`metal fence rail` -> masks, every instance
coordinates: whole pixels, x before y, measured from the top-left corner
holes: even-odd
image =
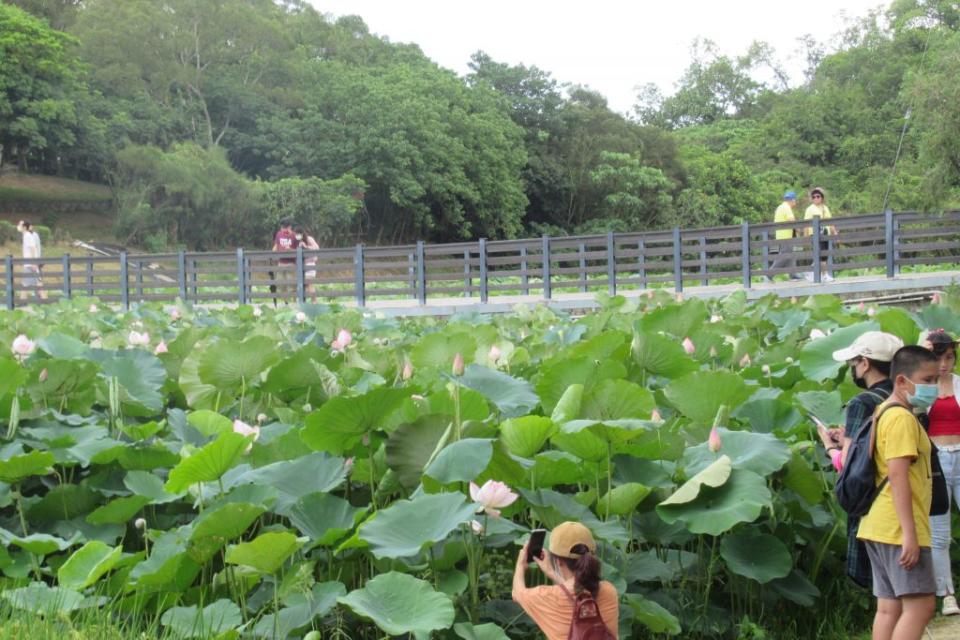
[[[557,292],[608,292],[670,287],[679,292],[685,287],[737,283],[748,289],[759,279],[812,274],[812,282],[877,269],[889,279],[898,275],[902,267],[937,266],[960,263],[960,210],[937,215],[889,212],[804,222],[748,224],[710,228],[509,240],[375,247],[361,246],[280,253],[239,248],[232,252],[145,254],[121,253],[118,257],[70,256],[27,260],[8,256],[1,262],[0,281],[5,283],[5,305],[9,310],[20,304],[47,303],[79,296],[92,297],[126,307],[141,301],[235,302],[240,303],[307,301],[313,299],[353,301],[363,307],[371,299],[411,300],[425,306],[431,298],[470,298],[482,303],[501,295],[541,296],[547,301]],[[39,284],[34,280],[38,265],[42,277]],[[777,239],[778,230],[792,237]]]

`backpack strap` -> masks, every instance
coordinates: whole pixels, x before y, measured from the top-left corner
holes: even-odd
[[[570,600],[572,604],[576,607],[576,599],[566,586],[558,582],[557,584]]]
[[[877,435],[876,431],[880,420],[885,413],[890,409],[895,407],[899,407],[904,409],[908,409],[905,405],[898,403],[890,403],[882,409],[879,414],[876,414],[871,421],[870,434],[870,442],[869,455],[872,460],[876,450],[876,439]],[[885,476],[877,487],[877,496],[882,491],[888,482],[889,478]]]

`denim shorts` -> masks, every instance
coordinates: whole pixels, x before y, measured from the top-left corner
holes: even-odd
[[[910,570],[903,568],[899,563],[902,547],[898,545],[894,545],[865,540],[865,544],[871,561],[873,580],[873,593],[877,598],[898,599],[905,596],[935,594],[936,586],[930,547],[921,547],[918,563]]]

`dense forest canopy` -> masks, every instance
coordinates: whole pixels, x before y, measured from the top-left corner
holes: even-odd
[[[960,4],[944,0],[895,0],[887,10],[861,17],[827,45],[806,38],[808,68],[803,83],[791,89],[770,45],[757,42],[739,56],[722,55],[708,40],[694,42],[690,63],[671,96],[642,85],[630,116],[612,112],[603,96],[583,86],[570,86],[535,66],[507,65],[477,51],[464,78],[436,65],[416,47],[372,35],[360,17],[328,18],[302,0],[9,0],[0,6],[0,161],[26,170],[110,183],[116,195],[118,233],[129,242],[156,248],[176,245],[203,248],[235,243],[262,244],[279,217],[302,219],[327,243],[439,240],[721,224],[769,219],[783,190],[824,186],[835,212],[866,212],[884,207],[934,211],[960,201]]]

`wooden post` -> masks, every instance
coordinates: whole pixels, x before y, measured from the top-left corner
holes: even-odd
[[[488,281],[487,258],[486,238],[479,238],[479,261],[480,283],[480,299],[481,303],[486,303],[488,300]]]
[[[365,307],[365,301],[364,265],[364,250],[362,244],[357,244],[355,248],[354,264],[355,276],[355,299],[358,307]]]
[[[614,234],[611,230],[607,235],[607,266],[608,288],[608,294],[612,296],[616,294],[616,266],[615,243],[615,238]]]
[[[464,286],[465,288],[463,293],[464,297],[471,297],[472,279],[471,271],[472,271],[470,262],[471,258],[471,253],[470,249],[464,249]]]
[[[94,294],[94,274],[93,259],[87,257],[85,267],[85,276],[87,292],[87,295],[92,297]]]
[[[9,254],[5,259],[5,279],[6,305],[8,310],[13,310],[15,307],[15,289],[14,268],[13,257]]]
[[[238,283],[239,290],[238,295],[238,303],[242,305],[247,304],[247,283],[244,250],[241,248],[237,248],[236,253],[236,259]]]
[[[683,288],[682,255],[681,238],[681,231],[679,227],[675,227],[673,231],[673,259],[675,287],[675,292],[682,292]]]
[[[297,302],[301,304],[305,302],[305,282],[304,261],[303,248],[302,244],[298,244],[296,251],[295,263],[296,271],[296,294]]]
[[[820,242],[821,224],[821,218],[815,215],[812,219],[813,259],[812,269],[815,283],[820,283],[822,277],[820,260],[821,260]]]
[[[542,266],[543,296],[545,300],[550,300],[552,295],[551,286],[550,264],[551,260],[550,247],[550,236],[545,233],[542,237]]]
[[[416,251],[416,297],[420,305],[425,305],[427,296],[426,289],[425,258],[425,247],[423,241],[418,241]]]
[[[70,254],[64,254],[62,258],[62,276],[63,296],[68,299],[72,299],[71,278],[70,270],[71,268]]]
[[[887,278],[893,278],[895,275],[895,270],[896,260],[894,242],[895,242],[894,229],[894,220],[893,211],[889,208],[884,212],[885,218],[885,246],[886,274]]]
[[[521,263],[521,280],[522,290],[524,295],[529,295],[529,283],[528,270],[527,251],[526,246],[522,246],[520,251]]]
[[[579,261],[579,276],[581,281],[580,290],[582,293],[587,291],[586,281],[587,279],[586,269],[585,248],[585,243],[581,242],[578,247]]]
[[[135,275],[136,289],[136,294],[138,299],[142,299],[143,293],[143,260],[136,260],[136,271]]]
[[[641,286],[645,289],[648,285],[645,267],[645,243],[642,237],[638,241],[638,275],[641,281]]]
[[[128,264],[127,254],[125,250],[120,253],[120,292],[122,308],[126,311],[130,309],[129,298]]]
[[[197,258],[191,258],[190,263],[191,266],[190,271],[190,278],[192,294],[195,300],[198,295],[198,281]]]
[[[749,223],[745,220],[742,224],[741,235],[741,248],[742,260],[743,282],[744,288],[749,289],[752,283],[751,281],[750,238]]]
[[[706,241],[705,236],[700,236],[699,240],[700,250],[699,256],[700,260],[700,264],[701,284],[708,287],[709,281],[707,274],[707,262]]]
[[[763,270],[765,274],[772,278],[768,273],[770,268],[771,268],[769,256],[769,231],[763,230],[761,234],[762,244],[763,242],[762,251],[762,260]]]
[[[184,251],[182,250],[178,252],[178,278],[179,296],[181,300],[185,301],[187,298],[186,275],[186,259]]]

